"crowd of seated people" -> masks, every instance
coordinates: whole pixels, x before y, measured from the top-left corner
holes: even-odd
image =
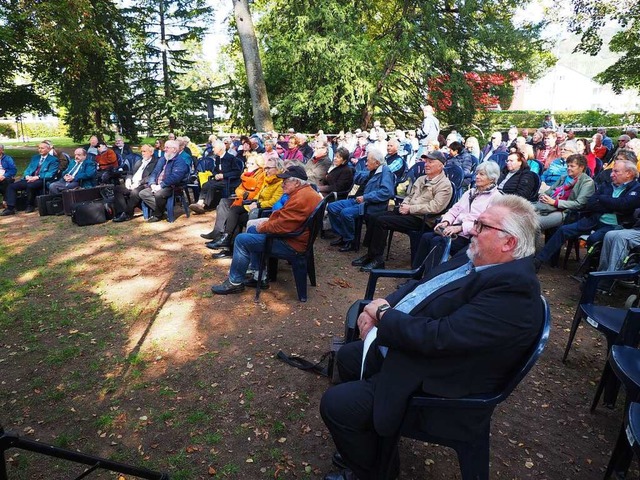
[[[344,252],[357,249],[360,239],[355,240],[356,226],[363,225],[366,253],[352,263],[365,271],[383,266],[382,255],[389,230],[424,230],[422,246],[411,261],[415,266],[442,237],[453,236],[452,252],[465,248],[472,215],[478,215],[486,197],[512,193],[533,202],[543,231],[549,232],[547,245],[538,253],[538,264],[550,261],[567,238],[595,230],[588,243],[603,239],[606,233],[628,227],[637,196],[635,175],[630,165],[637,165],[640,142],[633,128],[611,139],[603,127],[591,136],[580,136],[573,129],[543,128],[531,131],[512,126],[504,132],[494,131],[483,145],[474,137],[465,138],[454,130],[443,136],[432,108],[426,108],[422,130],[407,133],[374,124],[373,128],[328,136],[321,130],[312,136],[291,131],[248,135],[211,136],[202,150],[187,137],[168,136],[168,140],[158,139],[153,146],[143,146],[129,170],[116,177],[115,172],[134,151],[118,136],[110,149],[100,136],[92,136],[86,146],[75,150],[70,162],[53,151],[50,142],[43,142],[21,177],[17,176],[15,164],[0,145],[0,193],[4,201],[3,216],[16,213],[16,196],[26,191],[28,212],[34,210],[36,197],[47,189],[51,193],[103,184],[115,184],[115,223],[132,219],[136,208],[145,204],[150,209],[149,223],[163,219],[168,198],[189,181],[197,183],[199,194],[189,208],[197,214],[216,211],[213,231],[203,234],[209,246],[218,249],[216,259],[232,255],[233,240],[249,222],[287,204],[278,175],[297,165],[305,171],[306,180],[319,194],[340,193],[340,198],[327,207],[328,223],[336,237],[332,244]],[[451,197],[442,193],[451,188],[440,167],[457,164],[466,176],[460,193],[453,192],[459,200],[449,214],[442,211]],[[407,179],[405,200],[394,200],[400,178]],[[436,199],[421,198],[440,184],[444,187]],[[584,213],[577,225],[566,225],[576,212]],[[429,218],[429,224],[422,225],[426,214],[444,214],[443,219]]]

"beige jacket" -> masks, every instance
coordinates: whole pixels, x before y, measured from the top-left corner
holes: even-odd
[[[422,216],[426,214],[438,214],[443,212],[449,203],[453,194],[452,186],[450,181],[443,172],[431,180],[425,175],[418,178],[413,185],[411,191],[405,198],[401,204],[410,206],[410,214],[417,216]]]

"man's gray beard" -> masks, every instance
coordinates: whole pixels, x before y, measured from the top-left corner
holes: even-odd
[[[166,160],[172,160],[177,155],[174,153],[165,153],[165,156]]]
[[[467,256],[471,262],[475,264],[475,262],[474,261],[477,255],[477,253],[476,251],[472,251],[473,237],[469,245],[469,246],[466,251]]]

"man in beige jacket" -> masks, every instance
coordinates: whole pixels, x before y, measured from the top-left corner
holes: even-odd
[[[443,213],[450,201],[453,194],[452,184],[443,172],[446,159],[440,151],[434,151],[421,156],[425,159],[425,175],[418,178],[415,182],[410,192],[395,211],[386,211],[369,217],[367,221],[367,230],[363,244],[369,248],[366,254],[352,261],[352,265],[361,267],[361,271],[370,271],[371,269],[384,267],[383,253],[385,248],[389,230],[403,231],[420,230],[425,220],[423,215]],[[427,228],[431,229],[435,223],[435,218],[427,222]]]

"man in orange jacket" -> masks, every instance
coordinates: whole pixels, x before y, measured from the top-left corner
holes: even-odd
[[[277,176],[283,179],[283,193],[290,196],[282,209],[275,211],[267,221],[237,236],[234,244],[233,257],[228,277],[221,285],[214,285],[211,289],[214,294],[226,295],[243,291],[245,286],[255,286],[256,279],[247,281],[245,277],[249,267],[257,271],[259,267],[260,255],[263,251],[267,234],[280,234],[293,232],[299,229],[309,217],[321,200],[320,195],[308,184],[306,172],[302,166],[294,166]],[[274,239],[271,252],[286,254],[304,253],[309,240],[309,232],[307,231],[298,236],[284,239]]]

